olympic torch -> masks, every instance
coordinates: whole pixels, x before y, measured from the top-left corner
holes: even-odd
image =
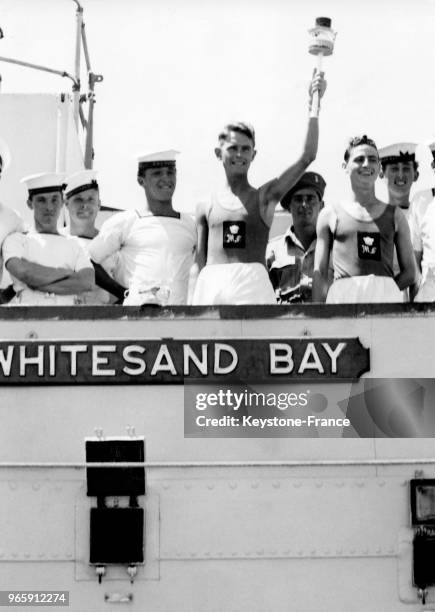
[[[333,52],[336,34],[331,27],[331,19],[326,17],[318,17],[315,21],[315,26],[309,30],[310,37],[309,53],[317,56],[317,60],[316,69],[317,73],[322,71],[323,56],[330,56]],[[317,117],[319,113],[319,93],[317,90],[313,95],[311,116]]]

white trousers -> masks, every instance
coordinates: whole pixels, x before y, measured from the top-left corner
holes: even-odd
[[[367,275],[339,279],[334,282],[329,289],[325,303],[333,304],[348,303],[403,303],[404,299],[403,294],[395,282],[393,278],[385,276]]]
[[[273,304],[277,303],[274,291],[265,267],[259,263],[228,263],[226,264],[214,264],[205,266],[199,274],[193,295],[192,305],[240,305]]]

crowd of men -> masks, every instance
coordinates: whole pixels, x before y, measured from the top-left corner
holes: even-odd
[[[98,230],[95,224],[101,203],[95,171],[85,170],[67,177],[54,173],[42,173],[23,178],[34,223],[31,229],[25,227],[18,213],[0,204],[0,241],[4,265],[13,283],[1,291],[2,305],[143,304],[171,305],[282,304],[317,302],[337,303],[435,301],[435,190],[420,192],[410,202],[410,190],[419,175],[414,143],[397,143],[379,150],[374,141],[365,135],[351,139],[344,153],[343,167],[348,179],[348,192],[341,201],[324,205],[325,179],[318,173],[306,171],[317,155],[319,132],[317,113],[310,113],[314,94],[322,97],[327,87],[322,74],[315,74],[309,88],[310,111],[304,146],[300,157],[280,175],[257,188],[250,184],[247,174],[256,154],[255,130],[248,123],[230,123],[220,132],[215,152],[225,174],[225,186],[199,203],[195,219],[174,209],[172,200],[176,185],[176,150],[160,151],[139,157],[137,181],[144,191],[144,208],[114,214]],[[277,204],[290,213],[288,230],[281,236],[268,240]],[[375,182],[383,176],[388,188],[388,204],[375,196]],[[0,172],[5,170],[9,162],[8,147],[0,142]],[[70,220],[66,228],[59,228],[59,219],[64,203]],[[430,148],[435,161],[435,143]]]

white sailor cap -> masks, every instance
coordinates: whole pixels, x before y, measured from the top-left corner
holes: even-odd
[[[97,172],[94,170],[89,170],[89,169],[74,173],[66,178],[65,197],[69,198],[83,191],[90,189],[98,189],[98,184],[96,178]]]
[[[47,193],[59,191],[63,191],[65,186],[64,183],[65,175],[62,173],[38,173],[23,178],[20,182],[26,186],[30,197],[39,193]]]
[[[417,145],[416,143],[411,143],[408,142],[404,143],[395,143],[385,147],[378,150],[381,163],[385,165],[389,163],[406,162],[410,161],[415,162],[415,153]]]
[[[137,156],[138,166],[139,164],[139,170],[154,167],[175,166],[176,161],[176,157],[179,153],[179,151],[172,149],[160,151],[154,152],[150,152]]]
[[[5,171],[9,165],[11,160],[11,157],[10,150],[7,144],[4,140],[0,138],[0,150],[1,168],[1,172],[5,172]]]

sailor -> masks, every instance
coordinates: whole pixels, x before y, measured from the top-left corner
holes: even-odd
[[[408,224],[399,206],[392,206],[377,199],[375,192],[375,184],[380,172],[380,164],[377,146],[373,140],[364,135],[351,139],[345,151],[343,167],[349,179],[350,187],[348,194],[340,204],[329,205],[320,212],[317,227],[317,239],[313,280],[313,301],[325,301],[332,303],[385,302],[403,302],[402,291],[417,281],[417,270],[410,240]],[[328,292],[328,267],[333,250],[334,281]],[[396,247],[400,271],[396,276],[393,271],[393,257]]]
[[[256,154],[254,128],[245,122],[232,123],[225,126],[218,136],[218,145],[215,149],[215,155],[222,165],[225,175],[225,185],[219,193],[214,194],[197,206],[198,240],[198,264],[200,271],[193,297],[193,304],[276,304],[275,293],[269,279],[265,264],[266,247],[276,205],[296,182],[316,156],[318,144],[318,118],[313,116],[309,120],[304,148],[299,158],[278,177],[257,188],[252,186],[248,179],[248,172]],[[316,74],[310,84],[310,105],[315,91],[323,95],[326,85],[322,74]]]
[[[386,183],[388,191],[388,203],[393,206],[399,206],[405,217],[409,222],[410,208],[410,193],[413,185],[419,178],[418,165],[415,154],[417,145],[414,143],[402,142],[400,143],[395,143],[379,149],[379,153],[381,165],[381,170],[380,177],[383,177]],[[403,301],[408,302],[412,296],[414,296],[418,288],[418,280],[416,285],[411,287],[403,292]],[[393,268],[394,275],[397,275],[400,271],[396,250],[394,251]]]
[[[415,153],[417,145],[414,143],[394,143],[378,150],[382,169],[380,176],[385,179],[388,191],[388,204],[395,206],[399,206],[407,219],[409,218],[410,202],[410,193],[413,183],[417,181],[419,176],[418,169],[418,163],[415,157]]]
[[[28,206],[34,213],[34,229],[26,233],[14,233],[8,236],[3,245],[3,255],[6,268],[12,276],[16,297],[9,303],[13,305],[71,305],[76,303],[78,295],[93,288],[94,282],[94,272],[86,252],[76,237],[61,235],[58,230],[58,220],[63,204],[63,175],[55,173],[41,173],[21,179],[28,189]]]
[[[430,301],[435,301],[435,187],[417,192],[412,200],[409,221],[411,232],[411,239],[418,266],[422,274],[421,283],[415,301],[421,302]],[[435,171],[435,142],[431,142],[429,146],[432,158],[431,167]]]
[[[322,176],[314,172],[306,172],[293,187],[283,198],[281,202],[282,207],[291,214],[292,224],[287,230],[285,234],[276,237],[268,243],[266,260],[270,278],[277,297],[278,303],[292,303],[311,302],[312,292],[312,281],[316,240],[316,226],[318,215],[323,206],[323,197],[326,184]]]
[[[186,304],[190,271],[193,264],[196,245],[196,229],[194,221],[189,215],[177,212],[173,207],[172,200],[176,185],[176,156],[178,152],[171,149],[138,156],[138,169],[137,180],[144,192],[144,204],[140,209],[124,212],[114,215],[103,224],[99,233],[88,246],[92,261],[101,264],[107,257],[116,255],[116,266],[113,279],[128,291],[128,297],[124,301],[124,305],[140,305],[146,303],[179,305]]]
[[[14,232],[18,232],[24,230],[24,224],[22,218],[17,212],[0,202],[0,250],[7,235]],[[0,139],[0,178],[2,177],[9,167],[11,160],[11,156],[9,148],[6,142],[2,139]],[[0,290],[0,304],[4,304],[10,301],[15,294],[12,284],[10,286]],[[0,258],[0,281],[2,277],[3,267],[3,262]]]
[[[77,237],[88,253],[88,247],[94,237],[98,235],[98,230],[95,224],[101,204],[96,170],[87,170],[78,171],[66,178],[65,201],[69,219],[67,233]],[[83,304],[92,304],[101,305],[113,303],[119,300],[122,304],[124,296],[124,289],[112,278],[115,265],[115,257],[110,257],[101,264],[94,264],[96,285],[92,291],[81,294],[80,299]]]

